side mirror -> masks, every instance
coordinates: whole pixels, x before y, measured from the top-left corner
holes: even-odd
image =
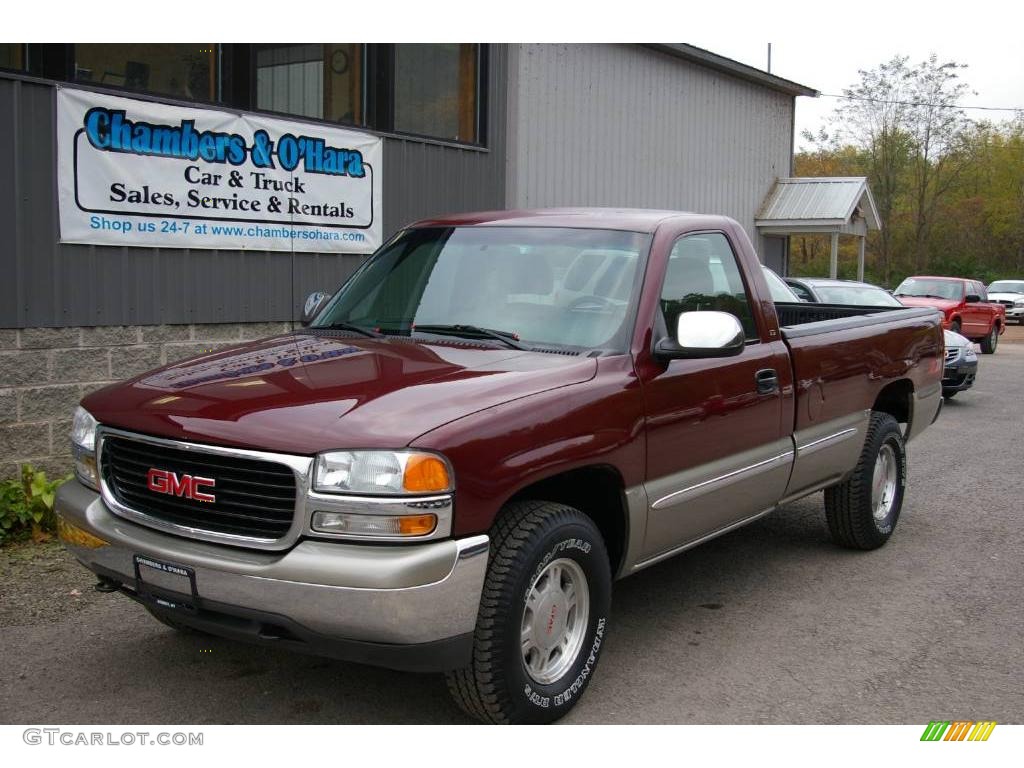
[[[966,303],[980,303],[982,300],[980,296],[976,294],[967,294],[965,299]]]
[[[678,318],[675,339],[666,338],[659,341],[655,348],[655,356],[665,359],[683,359],[728,357],[740,354],[744,348],[745,334],[740,321],[734,315],[719,311],[692,311],[681,313]]]
[[[304,305],[301,320],[301,325],[308,326],[329,300],[331,295],[321,291],[317,291],[310,294],[307,298]]]

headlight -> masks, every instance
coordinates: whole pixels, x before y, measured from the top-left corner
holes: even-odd
[[[974,345],[967,345],[963,351],[963,355],[965,360],[977,360],[977,354],[973,346]]]
[[[314,491],[326,493],[392,495],[442,493],[452,490],[452,474],[446,461],[435,454],[412,451],[339,451],[320,454],[317,458],[314,480]]]
[[[95,446],[95,439],[97,423],[93,416],[80,406],[74,412],[71,434],[72,451],[74,462],[75,474],[82,483],[96,490],[100,489],[96,463]]]
[[[1014,300],[1014,303],[1013,301],[1015,307],[1024,307],[1024,299],[1020,299],[1022,300]]]

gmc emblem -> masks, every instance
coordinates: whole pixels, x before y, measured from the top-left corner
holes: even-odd
[[[213,489],[215,485],[215,479],[196,476],[185,474],[179,475],[173,472],[154,468],[149,468],[147,475],[147,486],[149,490],[158,493],[187,498],[196,501],[212,503],[216,500],[214,494],[204,492],[203,488]]]

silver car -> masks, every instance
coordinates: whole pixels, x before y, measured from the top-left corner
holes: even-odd
[[[972,387],[976,378],[978,365],[978,358],[974,343],[962,335],[946,330],[944,334],[945,344],[945,356],[944,371],[942,381],[942,393],[945,398],[953,398],[956,394]]]

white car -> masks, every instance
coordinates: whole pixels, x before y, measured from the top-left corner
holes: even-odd
[[[1024,280],[1001,280],[991,283],[988,287],[988,301],[1002,304],[1005,308],[1007,320],[1016,320],[1019,324],[1024,324]]]

